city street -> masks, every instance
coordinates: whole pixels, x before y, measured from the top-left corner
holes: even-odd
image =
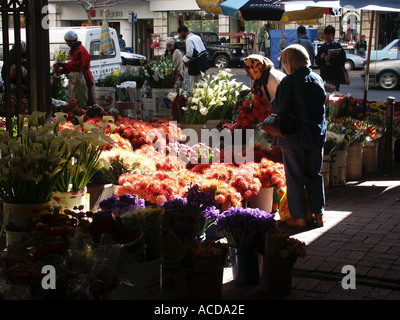
[[[345,94],[349,94],[355,98],[364,98],[364,80],[362,76],[365,72],[365,70],[355,70],[348,72],[350,73],[351,83],[350,85],[341,85],[341,92]],[[369,87],[367,96],[367,100],[381,102],[386,102],[387,97],[391,96],[398,100],[400,99],[400,89],[394,90],[386,90],[379,88]],[[250,78],[246,76],[246,73],[243,68],[230,68],[236,79],[241,82],[250,87]],[[207,72],[210,74],[216,74],[218,70],[216,68],[212,68]],[[313,69],[314,72],[319,73],[319,69]],[[187,76],[186,80],[189,84],[189,77]]]

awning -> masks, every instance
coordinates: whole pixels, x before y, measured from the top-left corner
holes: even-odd
[[[284,22],[296,21],[301,24],[302,23],[317,23],[319,18],[320,19],[323,17],[325,9],[323,8],[313,8],[309,7],[306,9],[302,10],[290,11],[286,11],[283,16],[281,21]]]
[[[196,0],[197,4],[201,10],[203,10],[206,12],[217,14],[222,14],[220,4],[226,1],[227,0]]]

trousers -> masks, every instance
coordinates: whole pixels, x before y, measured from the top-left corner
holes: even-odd
[[[324,182],[321,174],[321,170],[323,161],[323,148],[316,147],[308,149],[282,149],[283,161],[285,169],[287,192],[287,198],[289,210],[293,219],[305,219],[307,216],[307,207],[306,190],[308,197],[308,201],[312,213],[319,214],[324,212],[325,204]]]

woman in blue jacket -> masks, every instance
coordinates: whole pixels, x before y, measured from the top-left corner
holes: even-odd
[[[320,76],[311,71],[309,55],[304,47],[298,44],[292,44],[282,52],[282,65],[288,75],[280,83],[277,89],[276,96],[272,103],[271,108],[273,113],[280,113],[293,106],[297,116],[297,123],[295,133],[287,138],[276,137],[274,144],[282,149],[287,185],[287,195],[289,210],[293,219],[286,222],[292,226],[302,228],[307,226],[307,205],[305,189],[307,193],[310,207],[314,215],[317,225],[323,226],[322,216],[325,204],[323,178],[320,172],[323,160],[323,148],[326,137],[325,107],[326,97],[323,81]]]

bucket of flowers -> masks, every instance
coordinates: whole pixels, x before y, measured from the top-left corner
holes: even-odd
[[[291,290],[293,267],[298,257],[304,257],[307,255],[306,250],[306,244],[298,239],[292,238],[286,233],[275,230],[271,230],[266,233],[265,246],[264,250],[259,255],[260,285],[263,291],[272,294],[288,294]]]
[[[75,145],[71,139],[60,134],[57,129],[60,122],[56,121],[52,124],[45,124],[45,113],[35,112],[31,115],[19,115],[19,134],[15,137],[10,138],[7,132],[0,132],[0,197],[4,202],[4,220],[2,232],[9,222],[16,227],[23,228],[29,218],[35,217],[43,208],[48,206],[51,199],[53,190],[60,180],[63,171],[75,153]]]
[[[87,185],[97,172],[107,165],[107,162],[100,158],[102,151],[109,145],[114,145],[114,140],[105,134],[105,129],[108,124],[104,123],[100,124],[104,127],[88,123],[83,123],[83,116],[79,118],[79,124],[71,127],[60,130],[60,135],[72,141],[74,153],[67,163],[67,166],[62,170],[59,178],[54,188],[52,198],[52,205],[61,207],[62,210],[67,209],[71,210],[82,205],[83,205],[85,210],[89,210],[89,204],[86,196],[87,190]],[[66,114],[57,113],[55,118],[63,118]]]
[[[228,252],[228,244],[219,242],[220,241],[208,240],[203,241],[198,241],[188,245],[186,247],[188,254],[186,273],[187,289],[187,298],[197,300],[209,299],[216,300],[221,299],[222,295],[223,270],[226,263]]]
[[[277,227],[277,223],[273,215],[257,208],[231,208],[221,213],[216,220],[216,228],[224,234],[228,242],[230,249],[230,256],[234,280],[238,283],[243,284],[257,284],[259,280],[258,271],[258,262],[257,251],[263,248],[265,241],[265,236],[266,232]]]
[[[215,75],[213,76],[208,75],[203,77],[192,91],[188,99],[188,105],[184,110],[185,112],[181,120],[182,125],[205,124],[210,120],[216,120],[220,121],[224,119],[230,111],[231,113],[240,96],[240,91],[241,83],[232,78],[233,75],[229,69],[221,70]]]

